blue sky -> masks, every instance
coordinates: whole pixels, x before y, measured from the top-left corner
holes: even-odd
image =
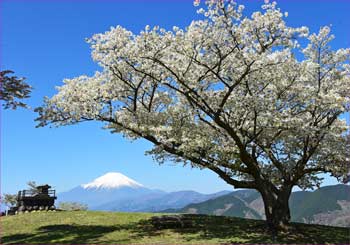
[[[0,62],[1,70],[8,69],[14,70],[18,76],[24,76],[34,88],[31,98],[26,101],[34,108],[42,103],[43,96],[52,96],[55,92],[55,86],[61,85],[64,78],[70,78],[83,74],[92,75],[98,67],[91,59],[89,46],[84,40],[96,33],[107,31],[112,26],[121,25],[137,34],[146,25],[158,25],[169,30],[174,25],[184,27],[194,19],[200,18],[196,13],[191,0],[187,1],[143,1],[139,0],[119,1],[87,1],[32,1],[4,0],[0,2],[1,38]],[[170,191],[190,189],[206,193],[233,189],[208,170],[197,170],[168,163],[159,167],[150,156],[144,156],[144,151],[152,146],[144,140],[129,142],[121,136],[113,134],[101,129],[102,124],[92,122],[60,128],[36,128],[34,120],[37,115],[31,110],[1,110],[1,193],[13,193],[26,187],[26,181],[33,180],[39,183],[49,183],[59,191],[64,191],[91,180],[107,172],[118,171],[149,187]],[[321,1],[283,0],[278,2],[282,10],[289,12],[288,23],[293,26],[307,25],[312,32],[318,31],[320,26],[332,24],[333,33],[336,37],[332,44],[334,48],[350,47],[350,20],[347,15],[350,11],[350,1],[330,0]],[[238,2],[246,5],[246,13],[258,9],[263,1],[242,0]],[[334,179],[326,178],[325,184],[335,184]]]

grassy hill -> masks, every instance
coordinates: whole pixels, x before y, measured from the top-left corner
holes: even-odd
[[[293,224],[293,229],[288,233],[280,234],[275,240],[271,240],[271,236],[266,231],[264,221],[229,217],[201,215],[194,215],[190,216],[193,221],[191,228],[157,229],[152,225],[150,218],[156,214],[144,213],[119,213],[83,211],[61,212],[45,212],[29,213],[13,216],[1,217],[1,244],[55,243],[66,244],[110,244],[122,243],[126,244],[133,243],[169,244],[228,243],[312,243],[316,244],[333,243],[350,243],[350,229],[316,225],[309,225],[297,223]]]

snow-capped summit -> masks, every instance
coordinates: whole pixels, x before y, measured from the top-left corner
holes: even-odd
[[[142,187],[144,186],[135,181],[120,173],[116,172],[109,172],[102,176],[97,178],[91,182],[86,184],[81,185],[85,189],[114,189],[123,187],[127,187],[136,188]]]

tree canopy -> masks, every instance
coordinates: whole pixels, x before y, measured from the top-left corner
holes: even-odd
[[[59,209],[67,211],[76,211],[87,210],[88,208],[89,207],[85,204],[80,203],[76,202],[60,202],[58,208],[59,206]]]
[[[2,204],[3,202],[6,206],[11,207],[15,206],[17,203],[17,195],[15,194],[11,195],[13,194],[4,194],[1,201],[2,201]]]
[[[24,82],[25,78],[19,78],[16,76],[12,76],[8,75],[14,73],[14,72],[9,70],[5,70],[0,72],[0,100],[4,101],[3,107],[6,109],[11,108],[11,109],[15,109],[19,106],[20,107],[27,107],[27,105],[21,101],[20,100],[22,99],[29,98],[30,94],[32,88],[28,84]]]
[[[93,120],[105,122],[105,128],[114,133],[121,133],[132,140],[143,138],[153,143],[154,148],[148,151],[160,163],[168,160],[214,171],[224,180],[235,187],[258,189],[263,196],[264,202],[284,200],[294,185],[306,188],[319,185],[321,180],[317,173],[329,173],[340,180],[348,178],[349,158],[346,152],[350,145],[346,138],[348,127],[345,121],[338,117],[349,110],[350,94],[350,80],[349,49],[332,50],[330,43],[334,37],[329,26],[322,27],[318,33],[309,34],[308,27],[294,28],[286,25],[287,13],[282,13],[275,3],[264,2],[261,11],[254,12],[251,16],[244,16],[244,7],[232,1],[207,1],[205,9],[201,8],[197,12],[204,15],[203,19],[194,21],[185,29],[175,27],[169,31],[157,26],[152,28],[148,26],[137,35],[118,25],[103,34],[97,34],[88,40],[92,49],[92,57],[103,68],[93,76],[83,76],[64,80],[64,85],[58,88],[58,93],[51,98],[45,98],[45,105],[37,109],[39,113],[39,126],[53,124],[58,126]],[[273,210],[280,206],[273,204]]]

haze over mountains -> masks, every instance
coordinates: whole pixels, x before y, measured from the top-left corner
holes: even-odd
[[[117,211],[140,212],[153,212],[171,208],[181,208],[191,203],[196,203],[205,201],[229,193],[229,191],[224,191],[212,194],[203,194],[193,191],[166,192],[161,190],[150,189],[120,173],[111,172],[95,179],[89,183],[78,186],[69,191],[58,194],[58,198],[57,203],[69,201],[87,204],[90,210]]]

